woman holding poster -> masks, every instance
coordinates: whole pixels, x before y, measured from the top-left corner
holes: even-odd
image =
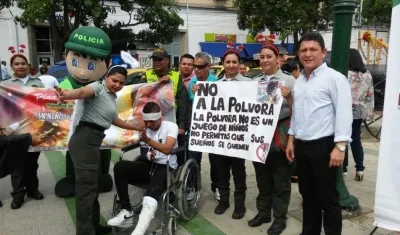
[[[229,199],[230,172],[232,168],[232,174],[234,178],[235,190],[234,194],[235,208],[232,217],[234,219],[241,219],[244,217],[246,210],[245,206],[246,188],[247,190],[246,182],[245,159],[230,157],[221,155],[217,155],[220,163],[218,188],[220,195],[220,201],[218,205],[215,209],[215,214],[223,214],[230,206]],[[239,73],[240,57],[237,51],[229,50],[224,55],[222,59],[224,69],[226,72],[224,76],[220,81],[251,81],[251,79],[243,76]]]
[[[253,219],[248,222],[249,227],[257,227],[265,223],[271,222],[271,209],[273,212],[274,222],[267,232],[270,235],[280,235],[286,226],[287,215],[291,191],[291,184],[290,180],[292,171],[291,165],[286,157],[286,148],[288,136],[288,130],[290,126],[291,108],[293,100],[291,92],[294,86],[295,79],[293,76],[283,73],[279,68],[279,51],[274,45],[266,45],[262,47],[260,54],[260,63],[264,73],[253,80],[265,82],[279,81],[281,85],[281,93],[284,98],[281,108],[278,123],[272,140],[271,147],[266,160],[265,164],[256,162],[253,163],[255,169],[257,185],[259,192],[256,202],[258,213]]]

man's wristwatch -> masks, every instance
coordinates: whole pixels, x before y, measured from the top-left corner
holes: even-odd
[[[336,143],[335,148],[342,152],[344,152],[346,149],[346,144],[344,144]]]

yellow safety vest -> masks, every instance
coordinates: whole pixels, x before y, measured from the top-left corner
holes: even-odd
[[[171,79],[173,83],[174,95],[176,96],[178,88],[178,85],[180,77],[178,72],[172,70],[168,72],[167,76]],[[153,69],[149,69],[146,71],[146,75],[147,83],[152,83],[158,81],[158,77]]]

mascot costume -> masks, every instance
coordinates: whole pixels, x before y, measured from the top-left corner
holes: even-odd
[[[111,53],[112,44],[108,35],[102,30],[96,27],[90,26],[82,26],[72,32],[65,46],[67,50],[66,63],[69,74],[61,83],[60,86],[63,89],[76,89],[103,78],[107,71],[107,62],[106,61]],[[68,151],[66,154],[66,177],[58,181],[55,187],[55,193],[57,196],[62,198],[75,196],[75,170]],[[113,185],[113,181],[109,172],[111,156],[111,149],[106,149],[104,150],[99,150],[101,158],[100,162],[101,172],[100,192],[107,192],[111,191]]]

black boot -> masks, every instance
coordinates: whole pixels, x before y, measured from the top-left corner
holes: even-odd
[[[29,197],[36,200],[42,200],[44,199],[44,195],[40,192],[37,190],[36,191],[27,193],[27,197]]]
[[[12,210],[13,209],[17,209],[21,208],[21,207],[24,202],[24,198],[13,198],[11,205]]]
[[[271,222],[271,218],[269,217],[264,216],[260,214],[257,214],[253,219],[248,222],[249,227],[258,227],[265,223],[269,223]]]
[[[112,228],[107,226],[97,225],[95,228],[95,234],[98,235],[103,235],[108,234],[112,232]]]
[[[219,215],[224,214],[226,210],[230,207],[229,202],[225,202],[225,200],[223,203],[221,200],[215,209],[215,214]]]
[[[278,221],[274,220],[273,224],[271,226],[267,231],[267,234],[270,235],[280,235],[286,228],[286,222],[284,221]]]
[[[0,209],[3,205],[1,201],[0,200]]]
[[[244,216],[246,212],[246,209],[244,205],[239,205],[241,206],[235,206],[234,213],[233,211],[232,218],[235,219],[242,219]]]

